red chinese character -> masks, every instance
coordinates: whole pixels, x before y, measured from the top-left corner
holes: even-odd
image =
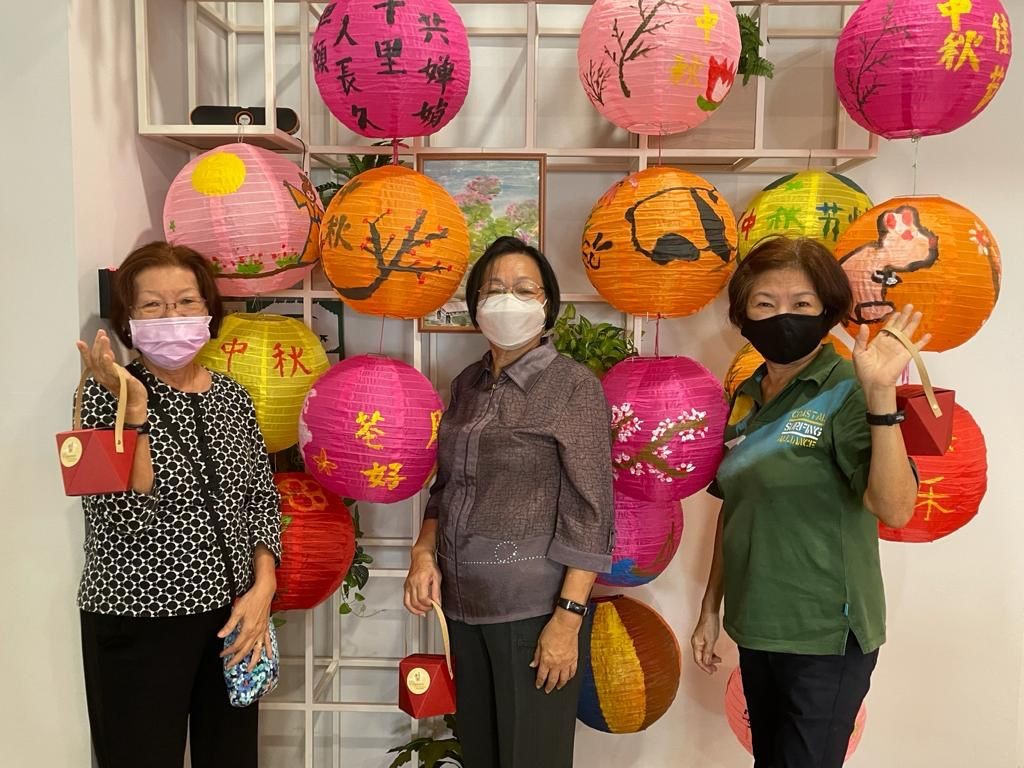
[[[244,354],[247,350],[248,346],[248,342],[241,342],[235,337],[229,342],[224,342],[219,349],[227,355],[227,372],[231,372],[232,359],[235,354]]]
[[[302,347],[290,346],[290,352],[286,353],[282,347],[281,343],[277,342],[274,347],[273,357],[276,362],[273,368],[279,371],[281,377],[285,377],[284,368],[284,359],[286,355],[290,358],[292,365],[289,376],[293,378],[299,368],[308,376],[311,372],[300,360],[304,350]]]

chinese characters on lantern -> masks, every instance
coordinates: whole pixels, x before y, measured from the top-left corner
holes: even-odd
[[[972,0],[948,0],[935,5],[941,15],[949,20],[950,30],[939,50],[940,57],[938,64],[948,71],[957,72],[967,65],[975,72],[979,72],[982,66],[988,66],[984,53],[991,48],[998,57],[1009,57],[1011,48],[1009,21],[1005,13],[997,12],[993,14],[991,22],[992,36],[977,29],[966,28],[967,21],[963,17],[974,9]],[[1006,74],[1006,62],[994,61],[989,72],[989,80],[984,93],[970,113],[975,114],[982,110],[994,97],[1002,85]]]

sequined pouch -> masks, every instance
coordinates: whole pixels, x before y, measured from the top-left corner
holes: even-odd
[[[269,623],[269,632],[271,640],[270,657],[265,649],[261,649],[261,657],[252,671],[247,670],[251,657],[251,652],[241,662],[229,667],[230,657],[224,657],[224,675],[230,703],[233,707],[247,707],[258,699],[274,690],[278,686],[280,665],[276,632],[272,622]],[[223,640],[225,649],[236,640],[239,633],[240,625]]]

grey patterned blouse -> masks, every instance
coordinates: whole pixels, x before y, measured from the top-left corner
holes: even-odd
[[[438,561],[442,576],[442,601],[446,615],[455,620],[476,624],[504,622],[550,614],[558,597],[567,567],[599,572],[610,571],[614,534],[610,430],[610,413],[599,382],[587,368],[563,356],[546,342],[503,370],[496,382],[490,372],[490,354],[464,370],[452,383],[451,402],[440,424],[438,470],[424,517],[438,519]]]
[[[83,497],[86,525],[85,550],[86,560],[78,595],[78,606],[84,611],[140,617],[156,617],[195,614],[217,609],[231,602],[225,562],[218,545],[212,519],[203,501],[196,470],[202,474],[205,460],[211,460],[219,488],[212,489],[240,594],[248,589],[252,582],[254,546],[262,542],[278,559],[280,555],[280,522],[279,499],[252,401],[243,387],[222,374],[211,372],[213,386],[205,393],[186,393],[170,388],[136,360],[127,369],[149,387],[165,407],[188,448],[187,455],[157,419],[152,394],[149,419],[154,482],[151,494],[128,492]],[[90,377],[83,394],[82,427],[111,426],[115,420],[116,398]]]

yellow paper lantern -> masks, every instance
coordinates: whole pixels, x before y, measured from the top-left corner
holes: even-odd
[[[760,240],[773,235],[814,238],[821,243],[833,253],[837,242],[850,225],[874,205],[866,193],[854,182],[840,174],[816,170],[810,170],[781,177],[767,186],[753,198],[739,218],[738,259],[742,259]]]
[[[750,343],[746,343],[736,354],[723,380],[723,386],[730,399],[743,382],[751,376],[765,360],[754,348]],[[840,339],[833,334],[829,334],[825,341],[832,344],[838,354],[848,360],[852,358],[852,352]]]
[[[238,313],[225,316],[218,337],[205,344],[197,359],[200,363],[210,369],[227,375],[246,388],[254,403],[258,422],[270,452],[281,451],[297,443],[299,415],[306,395],[314,383],[329,368],[329,361],[316,335],[302,321],[274,314]]]
[[[618,310],[629,313],[667,317],[691,315],[710,302],[728,280],[734,263],[737,234],[735,221],[729,206],[711,183],[694,174],[674,168],[656,167],[633,173],[611,187],[595,205],[585,225],[582,242],[582,259],[589,279],[601,295]]]
[[[1001,277],[1001,263],[998,245],[983,221],[967,208],[938,196],[905,196],[891,199],[873,208],[850,227],[837,244],[835,255],[849,278],[854,298],[854,309],[845,327],[854,336],[860,324],[869,324],[872,336],[880,330],[888,313],[909,303],[924,314],[919,332],[933,334],[928,349],[932,351],[947,351],[969,340],[986,321],[998,299]]]
[[[327,276],[338,295],[348,306],[360,312],[399,318],[417,318],[436,311],[454,294],[468,265],[469,237],[464,216],[453,198],[438,184],[424,175],[403,166],[389,165],[367,171],[350,180],[332,199],[324,217],[321,233],[322,263]]]

